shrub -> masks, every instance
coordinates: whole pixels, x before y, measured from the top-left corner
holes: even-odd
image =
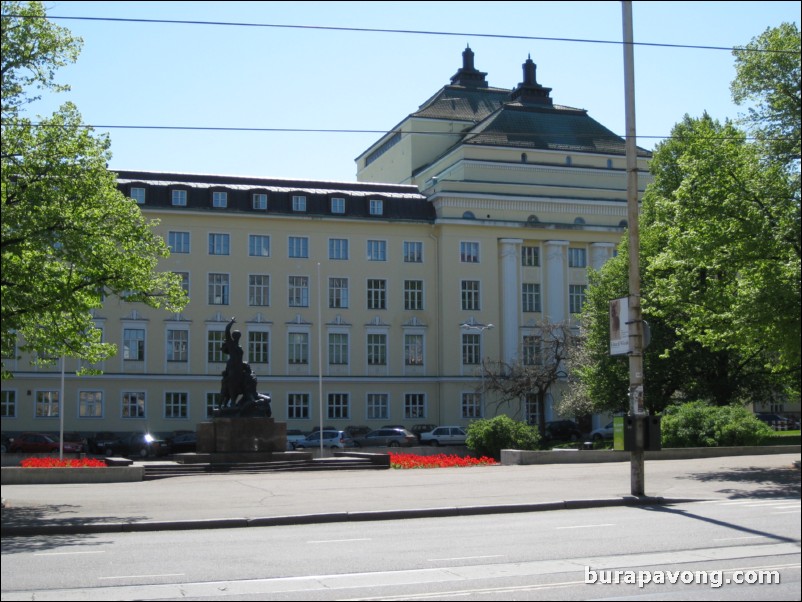
[[[520,421],[516,421],[504,414],[491,419],[484,419],[471,423],[468,428],[466,444],[474,453],[480,456],[489,456],[499,461],[501,449],[535,450],[539,448],[540,436],[537,428]]]
[[[747,446],[760,445],[766,437],[771,435],[772,431],[770,427],[756,418],[751,412],[742,406],[734,405],[718,407],[708,405],[702,402],[692,402],[666,408],[661,421],[662,447],[706,447],[729,446]]]

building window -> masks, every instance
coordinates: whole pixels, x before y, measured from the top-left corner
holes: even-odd
[[[387,364],[387,334],[367,334],[367,364],[373,366]]]
[[[288,281],[288,301],[289,307],[309,307],[309,279],[305,276],[289,276]]]
[[[336,214],[345,214],[345,198],[331,198],[331,213]]]
[[[461,399],[461,415],[463,419],[481,419],[483,414],[482,411],[481,395],[477,393],[463,393]]]
[[[528,335],[524,335],[522,343],[522,360],[524,365],[530,366],[543,364],[543,354],[542,339],[540,336]]]
[[[417,310],[423,310],[423,280],[406,280],[404,284],[404,305],[406,310],[414,311]]]
[[[58,417],[60,408],[58,391],[37,391],[35,401],[35,417],[39,418],[52,417]]]
[[[5,418],[16,418],[17,416],[16,407],[17,409],[16,400],[16,390],[3,390],[0,394],[0,417]]]
[[[123,359],[133,361],[143,361],[145,350],[145,330],[136,328],[125,328],[123,331]]]
[[[132,187],[130,190],[130,198],[134,200],[138,204],[145,204],[146,200],[146,192],[145,188],[137,187]]]
[[[329,259],[334,260],[348,260],[349,256],[349,243],[348,239],[329,239]]]
[[[290,419],[306,420],[310,418],[310,401],[309,394],[303,393],[289,393],[287,397],[287,418]]]
[[[292,210],[296,212],[306,212],[307,203],[306,196],[300,195],[292,195]]]
[[[256,257],[270,257],[270,235],[249,235],[249,256]]]
[[[292,365],[305,365],[309,363],[309,337],[308,333],[291,333],[288,333],[288,363]]]
[[[288,256],[291,258],[308,258],[308,238],[304,237],[289,237],[288,242]]]
[[[460,261],[466,263],[479,263],[479,242],[464,242],[460,242]]]
[[[171,202],[173,206],[187,206],[187,190],[171,190]]]
[[[102,392],[98,391],[81,391],[79,394],[79,418],[103,418],[103,399]]]
[[[587,249],[581,248],[570,247],[568,251],[568,263],[569,267],[574,268],[583,268],[587,267],[586,250]]]
[[[215,409],[219,407],[222,401],[222,396],[220,392],[206,392],[206,418],[213,418]]]
[[[367,240],[367,257],[368,261],[387,261],[386,245],[386,241],[380,240]]]
[[[586,289],[586,285],[569,285],[569,309],[570,313],[575,314],[581,313],[585,302]]]
[[[175,254],[180,253],[190,253],[190,232],[184,232],[170,231],[168,234],[168,243],[171,253]]]
[[[522,283],[522,312],[541,312],[541,302],[540,283]]]
[[[528,394],[525,398],[525,412],[527,424],[531,426],[538,426],[541,422],[541,417],[540,404],[538,401],[538,397],[534,394]]]
[[[348,308],[349,304],[348,278],[333,277],[329,279],[329,308],[341,309]]]
[[[327,415],[328,419],[335,420],[341,419],[344,420],[350,419],[350,408],[349,395],[346,393],[329,393],[327,405]]]
[[[249,277],[249,284],[248,297],[250,306],[269,306],[270,294],[270,276],[263,274],[251,274]]]
[[[121,412],[123,418],[146,418],[146,409],[145,392],[124,392],[122,396],[122,405]]]
[[[180,419],[184,419],[188,418],[189,414],[188,393],[184,392],[165,392],[164,405],[164,414],[165,418]]]
[[[423,366],[423,335],[419,334],[406,334],[404,337],[404,358],[406,366]]]
[[[540,248],[536,246],[523,246],[521,251],[522,263],[522,267],[540,267]]]
[[[252,208],[255,210],[266,210],[268,205],[268,198],[267,194],[263,193],[254,193],[252,196]]]
[[[461,306],[463,310],[470,311],[478,311],[480,308],[480,282],[475,280],[465,280],[461,282]]]
[[[230,238],[229,234],[217,233],[210,233],[208,238],[209,244],[208,251],[210,255],[229,255],[230,248],[229,243]]]
[[[227,204],[228,192],[212,192],[212,206],[216,208],[226,208]]]
[[[369,420],[389,420],[389,396],[384,393],[368,393],[366,402],[367,412],[366,418]]]
[[[369,211],[370,215],[378,216],[383,215],[383,201],[374,199],[369,201]]]
[[[381,310],[386,309],[386,280],[376,279],[369,279],[367,283],[367,308],[371,310]]]
[[[225,332],[222,330],[209,330],[207,333],[207,361],[211,363],[222,363],[226,362],[226,358],[221,349],[225,339]]]
[[[228,305],[230,288],[229,278],[229,274],[212,273],[208,275],[208,303],[211,305]]]
[[[265,331],[249,331],[248,336],[248,359],[250,364],[269,364],[269,333]]]
[[[349,336],[345,333],[329,333],[328,350],[329,364],[334,365],[347,365],[349,362]]]
[[[190,288],[189,279],[189,272],[173,272],[178,275],[181,281],[180,286],[189,297]]]
[[[423,243],[415,241],[404,241],[403,246],[403,260],[407,263],[422,263],[423,259],[422,255],[423,251]]]
[[[467,334],[463,332],[462,337],[462,361],[463,365],[479,365],[481,360],[481,335],[474,333]]]
[[[167,329],[167,362],[182,362],[184,363],[188,361],[188,345],[189,331],[185,329]]]
[[[420,393],[413,393],[409,394],[405,394],[404,403],[404,415],[405,419],[422,419],[426,418],[426,399],[424,394]]]

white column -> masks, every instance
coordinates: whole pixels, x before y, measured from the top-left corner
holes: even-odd
[[[590,266],[595,270],[599,270],[613,255],[615,247],[614,243],[591,243],[590,248]]]
[[[568,241],[546,241],[545,246],[545,268],[544,321],[555,323],[567,321],[567,294],[566,269]]]
[[[519,343],[520,313],[519,302],[521,293],[520,274],[520,257],[523,239],[499,239],[500,267],[500,295],[501,353],[500,353],[502,361],[510,363],[517,359]]]

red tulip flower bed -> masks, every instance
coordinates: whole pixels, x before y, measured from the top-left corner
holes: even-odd
[[[25,468],[60,468],[62,467],[77,468],[87,467],[92,468],[107,468],[106,462],[94,458],[66,459],[61,460],[57,458],[49,457],[36,457],[23,459],[20,465]]]
[[[452,455],[439,454],[427,456],[389,452],[391,467],[400,469],[461,467],[485,465],[495,465],[499,463],[495,460],[488,457],[475,458],[471,457],[463,457]]]

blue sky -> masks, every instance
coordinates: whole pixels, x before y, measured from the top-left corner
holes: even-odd
[[[624,134],[623,51],[619,43],[622,38],[622,9],[619,1],[579,2],[47,2],[48,16],[177,20],[271,25],[262,27],[53,19],[85,41],[77,63],[58,71],[58,81],[71,85],[71,92],[45,97],[33,109],[45,115],[66,99],[75,102],[88,125],[329,130],[358,130],[363,132],[251,132],[97,128],[110,134],[113,157],[110,168],[339,181],[356,181],[355,158],[371,144],[439,90],[461,66],[462,52],[468,44],[475,53],[475,67],[486,72],[490,86],[513,88],[522,80],[522,65],[529,55],[537,65],[538,83],[551,88],[556,103],[587,109],[590,116],[617,133]],[[719,119],[735,118],[745,110],[731,103],[729,86],[735,74],[730,51],[658,46],[635,47],[636,120],[640,146],[652,149],[657,140],[646,136],[666,136],[683,115],[699,116],[704,111]],[[634,40],[641,43],[726,47],[745,44],[767,29],[788,20],[799,24],[800,2],[634,2],[633,6]],[[393,30],[397,33],[330,30],[326,27]]]

